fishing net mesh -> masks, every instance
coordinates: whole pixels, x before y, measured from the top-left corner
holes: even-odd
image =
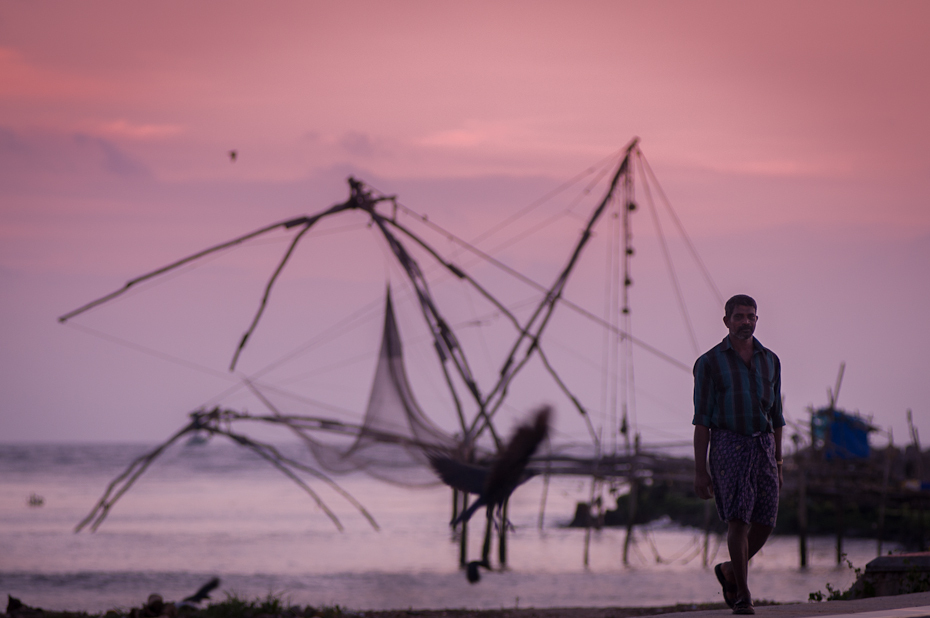
[[[348,447],[328,444],[302,432],[301,436],[321,468],[334,473],[361,471],[381,480],[401,485],[420,486],[437,484],[437,478],[429,471],[427,453],[454,450],[458,444],[455,438],[430,421],[416,402],[405,372],[401,342],[389,290],[386,297],[383,336],[372,387],[362,426],[356,438]]]

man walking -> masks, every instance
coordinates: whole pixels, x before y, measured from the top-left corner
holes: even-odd
[[[701,356],[694,365],[694,415],[695,491],[701,499],[715,498],[718,515],[728,526],[727,539],[730,561],[714,566],[715,573],[723,589],[724,600],[735,614],[755,614],[747,581],[748,561],[764,545],[776,522],[779,490],[782,484],[782,427],[786,424],[782,413],[780,361],[774,353],[761,345],[753,335],[758,317],[756,301],[747,295],[735,295],[726,302],[724,322],[729,332],[722,342]],[[710,452],[708,472],[708,445]]]

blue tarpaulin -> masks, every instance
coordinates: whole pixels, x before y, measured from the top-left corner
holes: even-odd
[[[821,445],[826,459],[852,459],[867,458],[871,455],[868,440],[868,433],[873,430],[872,426],[860,417],[839,410],[824,408],[814,412],[812,419],[812,432],[815,444]]]

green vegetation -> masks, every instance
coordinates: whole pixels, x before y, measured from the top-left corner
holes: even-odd
[[[910,549],[925,550],[930,536],[930,511],[925,511],[906,504],[900,505],[889,505],[885,512],[884,536],[885,540],[898,542]],[[847,500],[843,506],[843,523],[845,536],[856,538],[877,538],[879,514],[877,505],[861,504]],[[808,534],[817,535],[832,535],[837,533],[837,503],[832,500],[816,500],[808,499]],[[778,519],[775,534],[799,534],[797,495],[781,495]]]
[[[188,615],[196,614],[197,618],[253,618],[273,616],[291,618],[311,618],[315,616],[323,616],[327,618],[334,618],[341,615],[340,607],[322,609],[318,610],[309,606],[302,608],[298,606],[288,606],[286,602],[276,595],[269,593],[264,599],[246,600],[235,594],[227,594],[226,600],[218,603],[212,604],[201,610],[194,610],[189,614],[182,609],[181,613]]]
[[[844,591],[834,588],[830,583],[826,583],[827,595],[820,590],[809,593],[809,602],[816,602],[842,600],[849,600],[855,598],[862,598],[866,596],[876,596],[873,587],[870,594],[860,595],[857,596],[854,591],[861,580],[863,581],[861,569],[854,566],[844,553],[843,558],[846,563],[847,567],[855,572],[856,580],[849,590]]]
[[[665,516],[679,524],[704,529],[709,525],[711,532],[722,533],[727,529],[717,516],[713,501],[706,502],[697,498],[691,490],[678,485],[659,483],[640,486],[637,497],[637,507],[634,525],[645,524]],[[884,540],[896,542],[911,550],[926,550],[930,541],[930,509],[925,510],[906,504],[888,504],[885,513]],[[877,538],[879,514],[877,505],[857,503],[848,499],[843,506],[843,518],[844,535],[851,538]],[[837,502],[831,499],[816,499],[808,497],[808,519],[807,533],[811,535],[835,535],[837,530]],[[782,492],[775,534],[794,535],[799,534],[797,494]],[[604,512],[603,526],[626,526],[630,510],[630,494],[617,496],[616,508]],[[580,503],[571,526],[584,526],[588,513],[585,505]]]
[[[870,598],[878,595],[876,576],[865,573],[859,568],[854,566],[850,560],[844,556],[847,567],[854,571],[856,578],[853,584],[846,591],[835,588],[828,583],[826,585],[827,592],[816,591],[809,594],[809,601],[814,602]],[[892,591],[888,589],[886,581],[882,595],[896,594],[907,594],[923,592],[930,592],[930,573],[912,565],[909,570],[895,574]],[[909,562],[905,557],[904,562]]]
[[[112,609],[102,614],[89,614],[85,612],[48,611],[21,605],[6,614],[11,618],[160,618],[344,618],[355,615],[344,611],[339,605],[318,607],[290,605],[278,595],[270,593],[263,598],[250,600],[244,599],[236,594],[227,593],[225,600],[213,603],[203,608],[183,606],[177,607],[173,604],[151,599],[141,606],[129,610],[121,609]]]

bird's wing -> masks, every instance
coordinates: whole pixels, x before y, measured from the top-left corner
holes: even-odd
[[[432,455],[429,459],[432,468],[444,483],[458,490],[474,494],[481,494],[484,490],[488,472],[487,468],[465,463],[443,455]]]
[[[197,603],[209,597],[209,593],[220,585],[220,578],[214,577],[200,588],[199,590],[192,595],[182,600],[182,602],[191,603]]]
[[[535,452],[539,445],[548,435],[551,410],[547,405],[537,410],[531,421],[520,425],[489,472],[487,478],[486,492],[489,502],[502,503],[517,486],[528,479],[525,475],[525,471],[530,458]]]
[[[487,503],[484,496],[479,496],[479,498],[449,523],[453,528],[462,522],[467,522],[479,508],[486,505]]]

